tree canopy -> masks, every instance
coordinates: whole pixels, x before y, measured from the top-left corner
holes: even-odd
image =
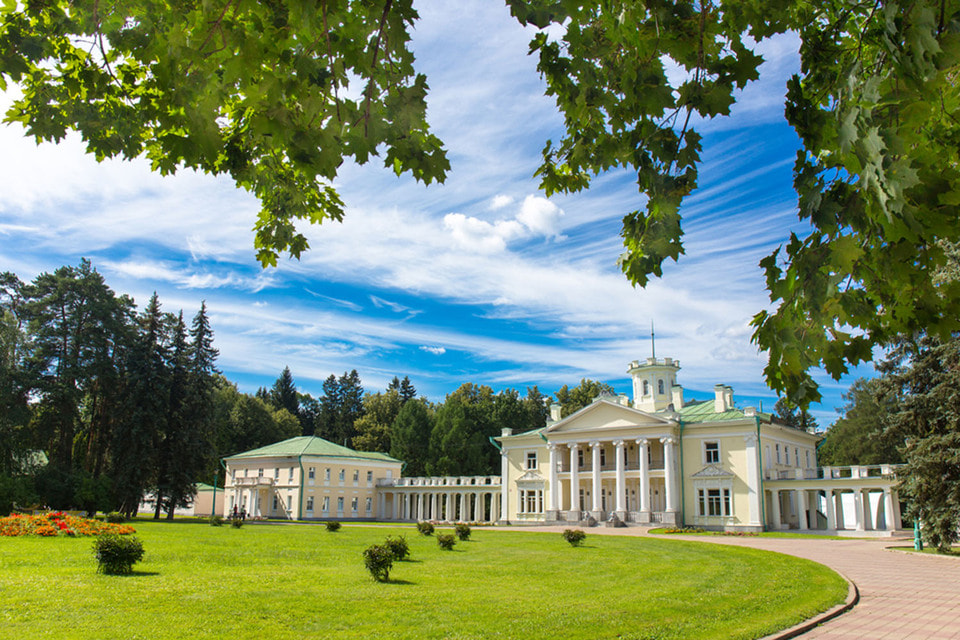
[[[762,57],[754,52],[755,43],[790,30],[800,35],[801,72],[790,79],[784,113],[802,141],[793,172],[801,219],[810,222],[811,233],[794,237],[763,260],[772,307],[754,316],[754,341],[768,353],[767,382],[802,407],[821,396],[808,370],[820,366],[837,379],[852,365],[872,358],[872,347],[899,334],[925,330],[943,337],[960,326],[960,284],[930,278],[946,261],[943,241],[959,241],[960,154],[960,4],[941,0],[849,3],[838,0],[617,1],[506,0],[520,24],[537,27],[529,48],[565,122],[564,136],[545,145],[538,174],[545,194],[585,190],[595,176],[616,167],[637,173],[638,208],[623,215],[621,268],[632,284],[643,285],[683,252],[680,204],[697,185],[701,146],[698,122],[729,114],[738,91],[757,78]],[[295,222],[341,220],[344,206],[332,184],[344,160],[364,164],[377,155],[388,169],[427,183],[443,180],[450,168],[441,141],[431,133],[426,118],[427,79],[415,71],[409,33],[418,16],[412,1],[157,3],[140,0],[110,4],[53,0],[42,3],[6,3],[0,11],[0,88],[14,82],[23,92],[4,119],[22,124],[37,141],[59,140],[76,129],[96,158],[146,156],[162,174],[186,167],[229,176],[261,200],[254,245],[262,265],[275,264],[281,252],[298,257],[309,245]]]

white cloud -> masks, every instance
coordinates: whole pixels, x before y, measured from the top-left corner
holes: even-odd
[[[492,200],[490,206],[490,210],[498,210],[503,208],[513,203],[514,201],[513,197],[506,195],[496,195]]]
[[[420,350],[436,355],[443,355],[446,351],[445,347],[437,346],[429,346],[423,345],[425,346],[420,346]]]
[[[559,239],[561,237],[558,230],[560,218],[564,216],[564,212],[554,204],[545,198],[529,194],[524,200],[517,218],[525,227],[535,234]]]

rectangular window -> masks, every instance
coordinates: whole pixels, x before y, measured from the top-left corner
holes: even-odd
[[[236,469],[233,469],[231,472],[232,476],[232,480],[236,481],[236,476],[237,474]]]
[[[337,509],[340,513],[341,512],[343,511],[344,503],[344,498],[342,497],[338,497],[337,500]]]
[[[279,480],[280,474],[280,470],[279,468],[275,468],[274,477],[277,480]]]
[[[326,512],[329,511],[329,507],[330,501],[329,496],[324,496],[322,504],[322,511]]]
[[[720,453],[719,442],[704,442],[704,451],[705,463],[710,464],[719,464],[720,460]]]
[[[723,515],[728,516],[732,513],[731,506],[731,502],[730,489],[723,489]]]
[[[345,470],[340,468],[339,473],[339,482],[344,482],[345,478]]]
[[[368,496],[365,500],[365,513],[370,514],[372,510],[372,498]]]
[[[707,489],[707,515],[712,516],[717,516],[722,515],[721,506],[721,493],[720,489]]]
[[[800,453],[798,448],[795,448],[795,458],[796,466],[800,468]]]
[[[290,467],[288,471],[288,479],[289,481],[293,481],[294,477],[294,467]]]
[[[806,452],[805,450],[805,456],[806,468],[810,468],[810,453],[808,449]]]
[[[698,505],[698,514],[702,516],[706,515],[705,496],[705,491],[702,489],[698,489],[697,493]]]
[[[526,511],[528,513],[537,513],[537,500],[536,491],[532,491],[528,490],[526,493],[527,500]]]
[[[330,481],[331,473],[331,469],[326,467],[325,471],[325,475],[324,480],[328,482]]]
[[[606,459],[605,450],[606,449],[601,446],[600,451],[600,463],[601,467],[605,466],[606,464]]]
[[[359,470],[354,470],[353,477],[353,482],[355,482],[355,483],[359,481]]]
[[[578,448],[578,467],[582,468],[584,465],[584,453],[582,448]]]
[[[248,471],[250,470],[245,468],[244,471],[244,477],[248,477]]]
[[[536,451],[526,452],[526,469],[531,470],[537,469],[537,455]]]
[[[278,504],[278,500],[277,496],[274,496],[273,499],[273,507],[272,505],[273,510],[277,510],[279,506]]]
[[[258,477],[262,478],[264,475],[264,469],[262,468],[261,467],[258,471]]]
[[[357,511],[358,505],[358,499],[357,497],[353,497],[351,501],[351,510],[353,511]]]
[[[312,496],[308,496],[306,505],[306,509],[308,512],[312,512],[314,508],[314,499]]]
[[[308,478],[312,480],[315,478],[315,468],[313,467],[309,467],[308,470]]]
[[[781,464],[782,463],[781,456],[781,452],[779,443],[775,444],[776,460],[777,464]]]
[[[288,494],[287,496],[286,505],[286,509],[288,510],[292,509],[292,495]]]
[[[366,477],[367,483],[371,483],[373,480],[373,471],[369,470],[366,473]]]

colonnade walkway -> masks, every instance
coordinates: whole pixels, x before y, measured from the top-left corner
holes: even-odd
[[[859,602],[849,611],[799,636],[804,639],[864,640],[960,640],[960,558],[913,553],[888,549],[892,546],[912,546],[912,539],[846,539],[780,538],[682,535],[678,536],[656,536],[748,547],[778,552],[812,560],[830,567],[852,581],[859,590]],[[587,530],[588,535],[647,535],[647,529],[632,528],[593,528]],[[561,531],[566,527],[515,527],[516,530]]]

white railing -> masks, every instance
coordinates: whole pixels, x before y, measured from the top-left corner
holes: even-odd
[[[874,465],[829,466],[805,469],[801,468],[791,469],[765,469],[765,480],[805,480],[842,479],[893,478],[899,465],[895,464],[880,464]]]
[[[442,477],[417,477],[383,478],[377,480],[377,487],[487,487],[498,486],[502,483],[500,476],[444,476]]]
[[[234,487],[246,487],[263,485],[261,486],[273,486],[275,481],[274,478],[263,476],[265,477],[246,477],[233,479],[232,483]]]

